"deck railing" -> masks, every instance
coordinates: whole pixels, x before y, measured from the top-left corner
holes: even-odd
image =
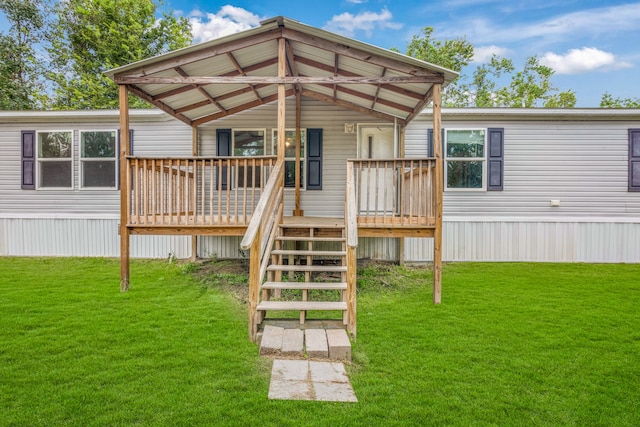
[[[190,225],[203,226],[248,225],[260,197],[276,161],[275,156],[259,157],[194,157],[166,158],[134,157],[127,157],[127,168],[130,199],[129,226],[181,226]]]
[[[265,187],[256,209],[240,245],[242,249],[250,251],[249,296],[249,334],[252,340],[256,340],[257,326],[260,322],[258,318],[257,307],[260,297],[260,287],[270,260],[271,249],[279,231],[278,225],[283,222],[284,196],[284,177],[283,173],[284,161],[282,160],[275,164],[273,171]]]
[[[435,225],[436,205],[435,176],[435,159],[431,158],[421,159],[382,159],[348,160],[348,170],[353,176],[354,184],[358,227],[430,227]]]

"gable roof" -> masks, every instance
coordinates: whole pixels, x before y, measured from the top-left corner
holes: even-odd
[[[279,83],[286,84],[286,96],[291,96],[298,92],[302,95],[365,113],[386,121],[396,120],[404,125],[415,117],[431,99],[432,88],[435,83],[446,85],[458,76],[456,72],[395,52],[377,47],[316,28],[282,17],[277,17],[262,22],[260,27],[188,47],[114,69],[104,73],[118,84],[126,84],[131,92],[187,124],[194,126],[277,100]],[[286,77],[278,77],[279,39],[285,39]]]

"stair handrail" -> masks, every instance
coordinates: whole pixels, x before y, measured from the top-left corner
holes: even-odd
[[[358,244],[357,214],[356,201],[356,195],[354,177],[354,169],[352,161],[348,161],[347,164],[346,189],[345,196],[345,222],[347,238],[347,246],[353,248],[357,248]]]
[[[347,170],[345,200],[345,221],[346,241],[347,257],[346,255],[347,267],[347,315],[346,319],[347,329],[354,339],[356,338],[356,281],[357,259],[358,233],[357,218],[356,195],[356,189],[354,179],[354,163],[351,161],[347,161]]]
[[[249,296],[249,335],[253,341],[256,337],[258,321],[257,305],[259,301],[260,287],[263,278],[270,258],[270,249],[276,236],[277,229],[276,222],[282,221],[283,211],[283,198],[284,178],[282,173],[284,160],[278,160],[272,170],[266,185],[253,213],[249,224],[240,245],[242,249],[250,251]],[[268,234],[264,240],[265,230]]]

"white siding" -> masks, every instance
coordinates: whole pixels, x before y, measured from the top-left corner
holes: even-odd
[[[640,263],[640,223],[628,222],[581,222],[563,221],[549,222],[530,220],[491,220],[481,221],[469,219],[457,221],[444,221],[443,226],[443,261],[518,261],[553,262],[615,262]],[[431,261],[433,253],[433,239],[406,239],[405,248],[405,262],[418,262]]]
[[[640,216],[640,194],[627,192],[628,176],[628,129],[640,127],[640,122],[611,120],[603,121],[507,121],[488,118],[484,120],[460,121],[443,121],[443,128],[480,128],[499,127],[504,128],[504,191],[444,191],[444,218],[467,217],[524,217],[566,218],[579,216],[592,217],[596,216],[630,218]],[[433,126],[429,116],[420,116],[407,128],[406,141],[406,156],[426,156],[427,130]],[[550,207],[550,200],[560,200],[560,207]]]
[[[0,218],[0,230],[4,230],[6,241],[3,255],[18,256],[79,256],[118,257],[120,245],[118,230],[119,219],[107,219],[21,218]],[[136,236],[131,236],[131,256],[135,258],[167,258],[171,252],[175,258],[189,258],[191,248],[190,237],[184,236]],[[4,236],[0,236],[1,242]]]

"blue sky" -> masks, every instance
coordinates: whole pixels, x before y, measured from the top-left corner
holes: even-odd
[[[398,0],[341,0],[291,1],[271,0],[263,2],[251,1],[224,2],[192,0],[165,0],[165,5],[190,19],[196,41],[203,41],[259,25],[260,20],[280,15],[385,48],[396,47],[403,53],[412,36],[420,33],[425,26],[433,26],[435,38],[465,37],[474,45],[476,52],[475,63],[462,73],[472,74],[474,66],[488,60],[493,52],[512,59],[520,70],[527,57],[535,55],[557,71],[552,80],[560,90],[572,89],[577,93],[577,107],[598,107],[603,92],[609,92],[615,97],[640,98],[640,83],[638,78],[640,62],[640,2],[579,0],[438,0],[434,1]]]

